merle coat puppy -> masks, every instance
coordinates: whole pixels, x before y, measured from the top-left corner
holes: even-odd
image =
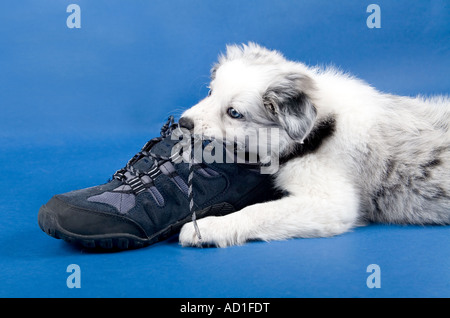
[[[381,93],[361,80],[332,68],[308,67],[301,63],[286,60],[280,53],[250,43],[242,46],[229,46],[212,70],[209,95],[182,115],[183,120],[192,122],[196,133],[209,136],[222,135],[231,130],[237,135],[251,135],[261,127],[276,127],[279,132],[277,152],[272,153],[280,163],[278,171],[273,170],[276,186],[288,194],[278,200],[253,205],[226,216],[198,219],[202,240],[196,235],[193,223],[188,223],[181,229],[180,242],[184,245],[215,245],[221,247],[243,243],[249,240],[277,240],[298,237],[326,237],[340,234],[370,221],[403,224],[450,224],[450,101],[448,96],[410,98]]]

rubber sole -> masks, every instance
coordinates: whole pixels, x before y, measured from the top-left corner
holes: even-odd
[[[38,222],[40,229],[50,236],[57,239],[61,239],[67,242],[84,248],[104,250],[124,250],[142,248],[166,239],[179,232],[182,226],[192,220],[190,215],[183,219],[165,228],[146,239],[141,238],[131,234],[122,233],[95,235],[82,235],[68,231],[60,225],[54,212],[43,205],[40,209],[38,215]],[[209,216],[219,216],[228,214],[235,211],[234,207],[227,203],[220,203],[196,212],[198,218]]]

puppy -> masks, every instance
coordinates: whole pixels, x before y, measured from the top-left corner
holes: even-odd
[[[280,240],[292,238],[327,237],[337,235],[370,222],[405,224],[450,224],[450,102],[448,96],[428,98],[419,97],[413,98],[396,96],[382,93],[360,80],[331,68],[324,69],[286,60],[280,53],[251,43],[241,46],[228,46],[226,53],[211,70],[210,95],[183,113],[182,117],[193,122],[196,133],[207,135],[223,135],[232,128],[236,135],[251,135],[256,128],[277,127],[279,132],[278,153],[280,165],[274,176],[276,187],[288,194],[278,200],[253,205],[231,214],[219,217],[208,217],[198,220],[202,240],[197,237],[192,222],[184,225],[178,238],[183,246],[214,245],[220,247],[241,244],[249,240]]]

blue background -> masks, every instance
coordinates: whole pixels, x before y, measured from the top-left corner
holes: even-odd
[[[223,249],[210,248],[204,249],[182,248],[175,237],[144,249],[115,253],[94,253],[78,249],[44,234],[37,225],[37,211],[52,195],[103,183],[152,137],[158,135],[159,128],[170,114],[178,115],[206,95],[210,68],[226,44],[253,41],[284,53],[287,58],[311,64],[332,64],[361,78],[382,91],[402,95],[448,94],[450,90],[450,3],[444,0],[428,1],[375,1],[381,7],[381,29],[369,29],[366,24],[368,1],[354,0],[330,1],[208,0],[60,1],[1,1],[0,6],[0,166],[0,297],[450,297],[450,227],[371,225],[334,238],[300,239],[269,243],[259,242]],[[66,27],[67,7],[71,2],[81,6],[81,29],[70,29]],[[81,267],[81,289],[70,289],[66,287],[67,266],[74,263]],[[368,289],[366,267],[374,263],[381,267],[381,289]]]

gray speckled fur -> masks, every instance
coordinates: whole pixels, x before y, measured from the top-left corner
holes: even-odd
[[[433,100],[428,100],[428,107],[406,97],[392,97],[392,103],[386,109],[386,120],[379,123],[372,133],[373,144],[368,144],[366,149],[355,149],[354,156],[354,170],[362,172],[354,180],[361,192],[361,210],[365,219],[379,222],[425,224],[450,224],[450,134],[449,130],[450,114],[449,108],[437,103],[433,106]]]

